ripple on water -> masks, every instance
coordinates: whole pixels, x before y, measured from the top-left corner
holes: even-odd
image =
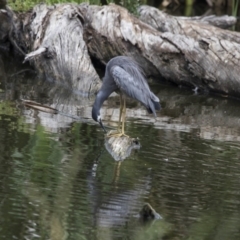
[[[22,112],[28,116],[25,120],[15,116],[16,110],[1,116],[0,121],[0,233],[1,239],[118,239],[138,239],[146,233],[160,231],[162,226],[150,231],[139,225],[136,217],[144,202],[149,202],[163,218],[162,222],[167,223],[171,226],[166,231],[165,239],[230,239],[239,239],[239,192],[240,160],[238,134],[239,104],[232,105],[216,99],[198,96],[186,98],[182,92],[172,94],[161,92],[161,99],[164,107],[155,120],[142,109],[130,112],[127,124],[127,135],[140,138],[141,148],[122,162],[115,162],[104,146],[104,133],[99,126],[50,115],[27,110]],[[89,106],[81,109],[81,114],[89,117],[91,110]],[[106,106],[106,124],[108,117],[116,127],[115,116],[109,116]],[[224,109],[229,109],[229,114],[223,114]],[[138,120],[129,118],[139,116]],[[154,239],[161,239],[158,234]]]
[[[235,189],[239,183],[240,170],[239,165],[239,144],[235,142],[210,141],[202,139],[190,133],[177,132],[173,130],[159,130],[153,134],[149,132],[141,140],[142,147],[140,156],[150,163],[152,171],[152,186],[149,198],[155,198],[153,196],[158,196],[159,200],[159,204],[158,209],[161,209],[163,215],[179,229],[182,229],[191,235],[192,231],[187,227],[183,229],[183,221],[185,226],[193,226],[193,228],[198,225],[201,229],[201,224],[197,224],[200,221],[210,222],[215,226],[221,225],[219,218],[223,218],[230,214],[229,221],[235,220],[239,220],[238,216],[232,217],[239,205],[239,199],[238,201],[239,191]],[[205,230],[203,225],[201,232],[196,234],[202,234]],[[234,228],[230,227],[227,231],[231,232]],[[235,228],[235,235],[240,236],[236,232]]]

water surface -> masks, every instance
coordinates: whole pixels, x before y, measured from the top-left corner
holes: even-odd
[[[239,133],[240,101],[212,95],[194,94],[192,90],[163,85],[153,84],[151,87],[161,100],[162,108],[155,119],[151,117],[139,103],[128,101],[126,130],[129,135],[140,139],[141,148],[135,151],[121,163],[115,161],[105,148],[104,141],[104,134],[101,128],[91,120],[91,108],[94,98],[86,99],[56,85],[39,80],[31,71],[15,74],[22,68],[5,56],[1,65],[0,110],[0,239],[105,239],[240,239],[239,189],[240,177],[240,140]],[[105,125],[110,128],[117,126],[119,97],[112,97],[104,105],[102,112]],[[149,202],[162,217],[162,219],[143,226],[138,218],[138,213],[145,202]],[[21,99],[30,99],[57,109],[64,114],[51,114],[28,108],[22,104]]]

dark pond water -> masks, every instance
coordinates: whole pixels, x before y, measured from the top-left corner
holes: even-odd
[[[70,239],[215,239],[240,239],[240,110],[240,101],[207,95],[197,95],[191,90],[156,84],[150,86],[161,100],[163,108],[158,114],[156,120],[147,114],[144,108],[132,101],[128,102],[127,117],[127,134],[140,139],[141,148],[132,152],[120,165],[105,148],[103,130],[90,119],[92,99],[83,99],[60,87],[39,80],[29,70],[15,74],[23,68],[6,56],[0,59],[0,215],[0,239],[49,239],[53,240]],[[103,107],[102,114],[105,124],[109,127],[116,126],[118,98],[113,96]],[[138,213],[145,202],[149,202],[162,217],[162,219],[143,226],[138,217]],[[21,99],[30,99],[57,109],[63,114],[52,114],[28,108],[22,104]],[[65,116],[63,113],[74,117]]]

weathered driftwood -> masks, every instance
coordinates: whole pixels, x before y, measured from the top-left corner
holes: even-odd
[[[41,104],[34,101],[22,99],[22,103],[26,106],[30,108],[32,108],[40,111],[49,113],[53,114],[57,114],[58,112],[58,110],[54,108],[44,105]]]
[[[172,16],[156,8],[148,6],[143,5],[138,8],[138,13],[140,14],[139,19],[149,24],[149,25],[162,32],[166,32],[179,33],[182,27],[182,23],[184,23],[184,21],[189,21],[189,25],[191,28],[191,23],[201,24],[202,23],[209,24],[217,27],[224,28],[228,28],[234,25],[237,21],[236,17],[227,15],[221,16],[209,15],[211,16],[204,16],[184,17],[180,17]]]
[[[220,29],[208,24],[164,15],[157,10],[146,6],[140,8],[140,20],[129,13],[125,8],[112,4],[105,6],[97,6],[85,4],[78,5],[74,4],[64,4],[49,6],[42,4],[36,6],[30,14],[19,17],[18,24],[14,23],[10,30],[13,45],[19,46],[22,50],[26,49],[28,53],[26,60],[31,60],[37,69],[46,75],[48,79],[61,82],[74,90],[84,93],[92,93],[97,91],[100,85],[99,78],[91,62],[89,55],[104,64],[115,55],[126,55],[131,56],[139,62],[148,76],[161,77],[179,85],[186,85],[199,89],[208,90],[240,97],[239,65],[240,51],[240,34],[235,32]],[[157,22],[157,27],[151,22],[147,16]],[[23,33],[23,39],[18,33],[21,29]],[[19,40],[14,42],[14,37]],[[25,41],[25,47],[22,42]]]
[[[240,47],[239,43],[240,37],[239,33],[224,30],[205,24],[194,23],[191,28],[189,21],[182,21],[189,27],[181,32],[166,32],[162,33],[131,15],[126,9],[115,5],[101,6],[103,7],[82,5],[81,7],[87,25],[85,33],[85,39],[88,45],[89,52],[98,59],[104,63],[114,55],[130,55],[140,62],[147,74],[157,77],[161,76],[170,81],[180,85],[188,85],[193,87],[227,94],[236,96],[240,96],[239,67]],[[190,37],[189,32],[196,34]]]
[[[78,92],[87,95],[94,93],[99,89],[100,80],[93,66],[87,50],[87,47],[83,39],[83,27],[82,22],[83,17],[79,11],[77,4],[67,4],[48,6],[44,4],[35,6],[30,16],[29,16],[24,20],[25,26],[25,36],[28,41],[28,45],[31,52],[26,56],[25,60],[33,60],[36,67],[44,73],[49,80],[58,81]]]
[[[214,26],[225,29],[232,27],[237,22],[237,18],[233,16],[224,15],[222,16],[210,15],[208,16],[203,16],[185,17],[176,17],[176,18],[188,21],[194,21],[198,22],[207,23]]]
[[[140,144],[138,139],[136,139],[124,136],[120,137],[113,137],[115,136],[110,137],[106,136],[105,139],[105,146],[108,152],[111,154],[115,161],[121,161],[127,158],[131,153],[133,149],[140,149]]]
[[[141,6],[138,10],[140,15],[139,19],[153,27],[159,31],[163,33],[168,32],[178,35],[178,34],[183,35],[186,39],[190,37],[196,40],[200,40],[203,38],[217,38],[219,41],[224,40],[228,40],[233,42],[240,43],[240,34],[237,32],[229,31],[217,28],[213,25],[218,25],[224,27],[229,24],[230,25],[236,23],[236,17],[228,17],[223,16],[221,22],[218,20],[222,17],[218,17],[212,18],[211,22],[207,21],[208,17],[203,18],[203,21],[196,21],[196,18],[177,17],[169,15],[155,8],[148,6]]]
[[[150,57],[149,59],[144,55],[150,55],[146,48],[145,42],[147,46],[150,42],[154,44],[154,39],[146,39],[153,37],[148,32],[144,35],[145,31],[150,30],[159,35],[159,33],[132,15],[125,9],[114,4],[111,4],[107,6],[97,6],[84,3],[80,5],[81,12],[83,13],[85,25],[84,38],[87,44],[90,55],[97,59],[105,65],[113,56],[122,55],[126,55],[131,56],[139,62],[143,67],[147,75],[159,76],[160,75],[158,70]]]

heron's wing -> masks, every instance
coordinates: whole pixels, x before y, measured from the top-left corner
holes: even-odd
[[[154,113],[155,111],[155,104],[152,102],[156,102],[159,103],[159,99],[151,92],[147,83],[143,76],[138,77],[138,76],[129,73],[124,69],[118,66],[113,66],[110,70],[114,80],[117,85],[121,91],[130,97],[135,99],[139,101],[146,106],[146,107],[149,111]]]

